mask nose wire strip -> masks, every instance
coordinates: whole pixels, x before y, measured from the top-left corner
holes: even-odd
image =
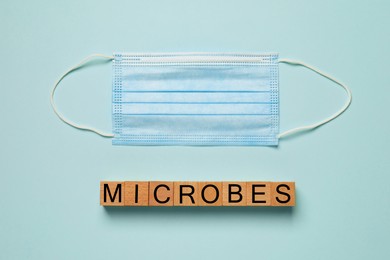
[[[331,76],[325,73],[320,70],[302,62],[288,59],[281,59],[280,58],[279,63],[283,63],[302,66],[307,68],[328,79],[332,81],[342,87],[346,92],[348,96],[348,99],[342,108],[337,112],[331,116],[321,121],[314,124],[299,127],[288,130],[278,135],[278,138],[282,138],[289,135],[300,132],[311,130],[321,126],[331,121],[336,118],[344,112],[350,105],[352,101],[352,93],[349,87],[346,85],[337,80]]]
[[[114,137],[114,135],[112,134],[108,134],[94,128],[77,124],[66,118],[60,113],[59,113],[55,104],[54,99],[55,92],[60,82],[69,74],[83,66],[90,61],[96,58],[100,58],[109,60],[113,60],[114,58],[113,56],[109,56],[101,54],[92,54],[84,59],[79,63],[64,73],[57,81],[54,85],[53,90],[52,88],[50,99],[52,107],[55,113],[58,117],[61,120],[65,123],[77,129],[87,131],[93,132],[103,137],[110,138]]]

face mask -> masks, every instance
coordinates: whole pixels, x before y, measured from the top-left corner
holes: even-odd
[[[101,136],[111,138],[114,145],[206,145],[277,146],[280,138],[295,133],[314,129],[336,118],[346,110],[351,102],[352,95],[348,87],[330,76],[313,67],[301,62],[278,58],[278,54],[273,53],[261,54],[185,53],[139,54],[118,53],[113,56],[91,55],[65,73],[56,83],[51,94],[51,104],[58,117],[64,122],[78,129],[93,132]],[[315,124],[299,127],[279,133],[279,63],[286,63],[305,67],[334,82],[344,88],[348,95],[348,100],[340,110],[330,117]],[[65,118],[56,108],[54,101],[55,90],[63,78],[95,58],[113,60],[112,107],[113,134],[107,134],[93,128],[79,125]]]

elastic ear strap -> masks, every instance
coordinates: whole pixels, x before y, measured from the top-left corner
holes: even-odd
[[[115,58],[112,56],[108,56],[101,54],[92,54],[84,59],[78,64],[71,68],[62,75],[55,84],[51,92],[51,104],[54,111],[57,116],[65,123],[77,129],[81,130],[90,131],[95,133],[103,137],[106,137],[111,138],[115,135],[111,134],[104,133],[94,128],[86,126],[83,126],[73,122],[71,120],[67,119],[61,114],[58,111],[55,104],[54,99],[54,95],[57,88],[60,82],[69,74],[83,66],[90,61],[96,58],[101,58],[109,60],[113,60]]]
[[[314,129],[331,121],[336,118],[340,115],[348,108],[351,103],[352,99],[352,93],[348,86],[347,86],[329,75],[323,72],[318,69],[311,66],[300,61],[296,61],[288,59],[281,59],[280,58],[279,63],[285,63],[289,64],[302,66],[307,68],[328,79],[334,82],[343,88],[346,92],[348,96],[348,100],[347,101],[341,109],[333,115],[317,123],[305,126],[303,126],[291,129],[284,132],[278,135],[278,139],[289,135],[295,133],[309,130]]]

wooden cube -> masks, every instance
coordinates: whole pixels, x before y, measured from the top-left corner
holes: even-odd
[[[124,206],[148,206],[149,204],[149,182],[141,181],[142,182],[132,181],[128,181],[124,182],[124,184],[125,189],[124,190]]]
[[[174,204],[174,187],[173,182],[151,181],[153,182],[149,182],[149,206],[173,206]]]
[[[124,184],[123,182],[111,181],[101,181],[100,184],[100,205],[105,206],[124,206]]]
[[[198,182],[174,182],[174,206],[198,206]]]
[[[201,206],[222,206],[223,195],[223,191],[222,182],[199,182],[198,184],[199,190],[198,205]]]
[[[247,187],[246,182],[223,182],[223,206],[246,206],[247,204]]]
[[[272,196],[271,201],[271,205],[274,206],[295,206],[295,182],[273,182],[271,186]]]
[[[247,206],[270,206],[271,204],[271,183],[269,182],[247,182]]]

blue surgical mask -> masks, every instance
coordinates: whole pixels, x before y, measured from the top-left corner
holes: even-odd
[[[53,89],[51,99],[54,110],[61,120],[78,129],[91,131],[105,137],[110,137],[114,145],[220,145],[238,146],[277,146],[280,138],[298,132],[314,129],[334,119],[346,110],[351,102],[351,92],[347,86],[315,68],[301,62],[283,59],[279,59],[277,53],[253,54],[194,53],[131,54],[125,53],[117,53],[113,56],[91,55],[67,72],[58,80]],[[296,128],[280,133],[279,128],[279,63],[286,63],[303,66],[333,81],[345,89],[348,95],[348,100],[341,110],[330,117],[315,124]],[[63,117],[56,109],[53,97],[59,83],[69,73],[85,64],[94,57],[113,60],[112,114],[113,126],[113,134],[106,134],[93,128],[81,126]]]

